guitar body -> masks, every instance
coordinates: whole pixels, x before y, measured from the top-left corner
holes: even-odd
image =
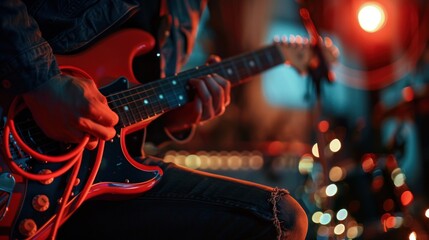
[[[64,163],[55,163],[50,160],[41,161],[33,157],[41,153],[53,156],[65,156],[77,148],[71,144],[56,142],[46,137],[34,121],[29,110],[25,108],[14,110],[17,106],[13,103],[9,112],[13,113],[4,129],[0,129],[0,142],[2,147],[0,157],[0,239],[20,239],[28,237],[42,239],[48,238],[53,230],[70,216],[84,200],[97,197],[116,198],[140,194],[150,189],[161,179],[163,173],[159,167],[147,166],[137,159],[133,159],[127,151],[125,140],[125,135],[144,128],[152,121],[163,113],[182,106],[191,101],[193,95],[188,80],[215,73],[229,80],[233,86],[243,83],[250,77],[278,65],[288,62],[301,71],[307,69],[312,55],[312,47],[308,44],[292,43],[276,43],[258,50],[227,59],[219,63],[197,67],[172,76],[145,84],[139,84],[133,73],[133,60],[136,56],[150,52],[155,44],[153,37],[147,33],[139,30],[125,30],[113,34],[80,53],[64,56],[56,56],[62,72],[66,74],[93,79],[108,101],[109,107],[118,114],[117,136],[111,141],[105,143],[105,149],[101,156],[95,151],[84,150],[81,158],[73,158],[81,161],[66,172],[47,182],[41,182],[28,179],[39,179],[33,176],[23,177],[29,173],[35,175],[47,170],[54,172],[64,168]],[[74,184],[68,201],[63,202],[64,190],[72,182],[68,179],[77,175],[77,180]],[[8,132],[13,132],[12,122],[15,123],[16,134],[12,135]],[[8,101],[1,95],[0,100],[3,104]],[[0,108],[0,116],[6,111]],[[21,138],[24,144],[17,144]],[[30,149],[22,150],[27,145]],[[32,152],[32,157],[26,152]]]
[[[0,176],[0,192],[3,191],[1,199],[10,199],[8,206],[4,204],[0,207],[7,207],[8,211],[0,222],[0,239],[22,239],[28,237],[42,239],[48,238],[56,216],[71,170],[49,183],[42,183],[38,181],[28,180],[11,171],[5,163],[6,153],[0,157],[0,163],[2,170]],[[57,60],[63,72],[70,75],[90,77],[94,80],[102,93],[106,95],[125,90],[134,84],[138,83],[132,72],[132,61],[135,56],[149,52],[154,47],[154,40],[151,35],[141,31],[133,30],[126,30],[114,34],[81,53],[67,56],[57,56]],[[101,164],[94,181],[85,199],[97,197],[110,199],[136,195],[144,192],[150,189],[161,179],[162,171],[159,167],[146,166],[138,160],[131,157],[126,148],[125,137],[128,133],[141,129],[148,125],[156,117],[152,117],[131,126],[117,128],[117,136],[110,141],[106,142]],[[17,130],[26,144],[41,153],[49,152],[49,155],[60,155],[73,146],[51,140],[49,148],[43,148],[46,144],[37,142],[36,136],[42,134],[40,129],[20,131],[30,124],[35,124],[28,109],[24,109],[17,114],[14,119]],[[77,209],[76,201],[86,182],[92,170],[97,151],[84,150],[78,176],[78,180],[73,188],[71,197],[66,205],[65,220]],[[35,159],[21,150],[11,138],[10,149],[1,150],[13,152],[12,160],[28,172],[35,173],[48,170],[53,172],[61,168],[64,163],[46,163]],[[24,224],[36,224],[30,235],[21,229]],[[15,180],[11,192],[8,192],[8,181],[3,181],[2,177],[6,179],[11,178]],[[46,202],[45,198],[49,203],[47,208],[34,203],[38,201]]]

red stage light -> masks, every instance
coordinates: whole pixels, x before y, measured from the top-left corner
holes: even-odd
[[[334,43],[338,46],[341,53],[339,61],[334,70],[338,81],[350,86],[367,90],[376,90],[387,86],[401,79],[415,69],[416,64],[424,49],[429,38],[429,13],[429,4],[423,1],[411,0],[399,0],[395,1],[387,0],[352,0],[348,1],[328,0],[311,1],[310,12],[315,24],[322,34],[327,34],[334,39]]]
[[[375,2],[370,2],[363,4],[360,8],[358,12],[358,18],[359,24],[364,31],[368,32],[375,32],[381,29],[385,24],[386,20],[386,16],[384,8],[379,4]]]

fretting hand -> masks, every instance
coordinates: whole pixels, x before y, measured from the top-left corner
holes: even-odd
[[[179,108],[167,113],[162,116],[166,128],[171,132],[179,131],[191,127],[192,125],[201,123],[212,119],[224,113],[226,106],[228,106],[230,102],[230,93],[231,85],[229,81],[217,74],[211,74],[192,79],[188,82],[195,92],[195,97],[193,101]],[[212,55],[207,62],[209,64],[221,61],[219,57]]]

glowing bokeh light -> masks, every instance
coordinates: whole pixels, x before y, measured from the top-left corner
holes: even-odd
[[[374,155],[372,154],[365,154],[363,158],[362,159],[362,168],[364,171],[365,172],[370,172],[375,169],[376,163],[375,165]]]
[[[331,222],[332,218],[330,214],[328,213],[324,213],[320,218],[320,224],[325,225],[329,224]]]
[[[363,228],[364,227],[360,226],[354,225],[356,226],[352,226],[348,228],[347,233],[347,238],[352,239],[359,237],[362,233],[363,232]]]
[[[231,156],[230,156],[227,161],[228,161],[228,165],[229,169],[234,170],[239,170],[241,168],[242,164],[242,160],[239,156],[235,155]]]
[[[336,184],[331,184],[327,186],[326,189],[326,195],[330,197],[334,196],[337,192],[338,190],[338,186],[337,188]]]
[[[323,213],[319,211],[315,212],[312,216],[312,221],[317,224],[320,223],[320,218],[322,217]]]
[[[341,143],[339,139],[334,139],[330,142],[329,147],[332,152],[338,152],[341,148]]]
[[[429,218],[429,209],[426,209],[425,214],[426,217]]]
[[[403,87],[402,94],[403,98],[405,102],[411,102],[414,98],[414,89],[413,91],[412,87],[408,86],[404,88]]]
[[[346,219],[348,215],[348,211],[345,209],[341,209],[337,212],[336,217],[339,221],[345,220]]]
[[[416,232],[412,232],[411,234],[410,232],[409,239],[410,240],[416,240],[417,239],[417,235]]]
[[[188,168],[196,169],[200,167],[201,165],[201,160],[199,156],[197,155],[192,154],[185,157],[185,166],[190,167]]]
[[[333,166],[329,172],[329,179],[334,182],[337,182],[341,180],[345,177],[346,173],[345,172],[342,168],[338,166]]]
[[[391,174],[391,177],[395,186],[398,187],[399,187],[405,184],[406,175],[402,172],[400,168],[397,168],[393,170]]]
[[[319,156],[318,144],[317,143],[313,145],[312,150],[312,154],[316,157],[318,158]]]
[[[324,120],[323,120],[319,122],[318,127],[320,132],[324,133],[328,131],[329,130],[329,126],[330,126],[328,121]]]
[[[369,2],[367,3],[366,3],[359,9],[358,14],[358,20],[361,27],[364,31],[373,33],[379,30],[384,26],[386,19],[386,15],[384,10],[380,4],[373,2]]]
[[[413,200],[413,198],[414,198],[412,193],[410,192],[412,191],[406,191],[402,193],[400,199],[401,197],[401,204],[402,202],[403,206],[405,206],[409,205]]]
[[[301,174],[306,174],[311,173],[314,165],[314,160],[312,156],[308,154],[304,154],[301,158],[298,165],[298,169]]]
[[[336,225],[334,229],[334,233],[337,235],[340,235],[344,233],[345,231],[345,225],[343,224],[340,224]]]

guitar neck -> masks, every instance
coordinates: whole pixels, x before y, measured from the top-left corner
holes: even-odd
[[[119,115],[121,127],[126,127],[179,107],[192,100],[193,94],[187,82],[193,78],[215,73],[229,80],[233,86],[243,83],[249,77],[260,73],[270,68],[285,62],[285,59],[278,45],[274,44],[256,51],[230,58],[218,63],[198,67],[180,73],[176,75],[138,86],[107,96],[110,107]]]

